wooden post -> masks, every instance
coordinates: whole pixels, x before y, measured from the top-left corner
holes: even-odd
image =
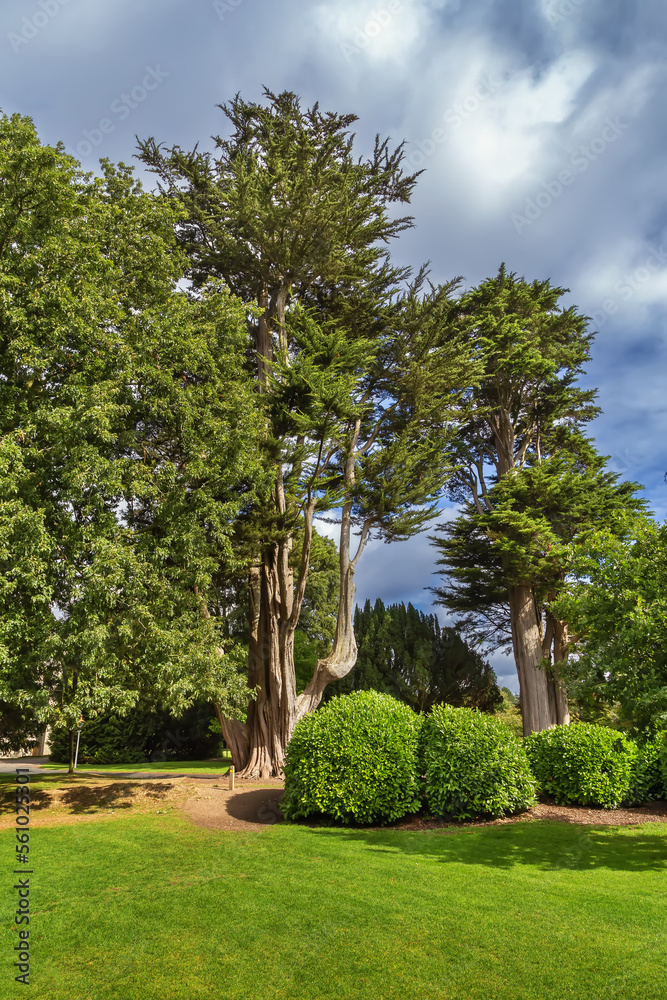
[[[234,777],[235,773],[233,764],[231,765],[229,771],[229,790],[234,790]]]

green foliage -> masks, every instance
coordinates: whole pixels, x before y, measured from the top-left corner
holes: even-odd
[[[522,743],[507,726],[496,718],[467,709],[438,704],[425,719],[421,730],[420,755],[426,800],[431,813],[461,820],[482,816],[503,816],[526,809],[535,803],[535,783]]]
[[[289,819],[323,815],[345,823],[388,823],[419,810],[421,803],[416,773],[418,742],[421,719],[409,708],[389,696],[371,690],[335,698],[298,722],[286,751],[285,769],[285,792],[282,802],[283,813]]]
[[[416,711],[426,712],[433,704],[443,702],[492,712],[502,703],[492,668],[466,644],[454,629],[441,627],[435,615],[427,615],[408,604],[396,604],[386,607],[379,598],[373,607],[368,599],[363,608],[356,606],[354,618],[354,629],[358,650],[356,667],[346,677],[328,687],[325,698],[358,690],[374,689],[390,694],[409,705]]]
[[[573,647],[578,655],[567,664],[567,683],[573,694],[590,711],[618,703],[625,719],[639,730],[657,724],[663,728],[667,717],[667,524],[660,525],[645,515],[623,516],[588,534],[572,552],[571,577],[566,590],[557,603],[558,613],[570,620],[576,639]]]
[[[477,636],[496,646],[507,646],[512,641],[507,601],[508,587],[515,584],[532,586],[538,608],[552,616],[558,612],[552,606],[571,564],[573,548],[593,527],[621,513],[641,509],[644,503],[633,495],[638,484],[619,482],[619,476],[604,469],[606,459],[596,454],[589,441],[578,434],[570,434],[564,444],[569,450],[514,470],[512,475],[504,475],[486,492],[482,510],[469,503],[458,518],[437,528],[438,537],[432,538],[441,554],[438,565],[444,567],[440,572],[448,577],[447,588],[435,588],[440,603],[461,614],[464,633]]]
[[[573,723],[531,734],[525,741],[526,751],[541,792],[554,798],[557,803],[602,806],[606,808],[617,808],[630,795],[638,754],[637,744],[622,733],[606,727],[585,723]],[[646,779],[638,773],[636,780],[639,786]]]
[[[82,764],[91,763],[99,764],[138,763],[145,759],[143,746],[148,737],[149,727],[146,721],[135,716],[121,719],[116,717],[94,720],[85,724],[82,728],[79,743],[78,762]],[[61,729],[55,731],[52,737],[50,756],[53,762],[69,764],[70,756],[70,730]],[[77,730],[74,730],[74,753],[76,753]]]
[[[588,358],[593,335],[587,332],[587,321],[574,307],[564,308],[559,301],[567,289],[552,287],[548,280],[528,282],[501,266],[496,277],[485,281],[460,297],[458,322],[483,367],[482,377],[464,393],[458,415],[461,427],[452,448],[460,467],[447,486],[451,499],[466,504],[462,517],[440,529],[445,537],[432,539],[441,552],[446,586],[433,589],[442,604],[465,615],[466,631],[498,646],[511,643],[506,593],[511,578],[533,581],[530,573],[550,571],[550,560],[540,545],[546,524],[544,506],[539,500],[530,509],[525,501],[510,502],[516,472],[533,466],[543,481],[548,473],[538,471],[545,458],[579,449],[581,441],[580,426],[600,412],[593,404],[596,392],[579,388],[575,382]],[[561,498],[555,507],[566,515],[568,506]],[[490,540],[507,543],[501,553]],[[495,515],[496,523],[485,523]]]
[[[197,702],[178,718],[166,712],[152,712],[135,709],[123,717],[109,716],[87,720],[81,730],[78,759],[80,763],[106,764],[169,760],[199,760],[214,756],[220,747],[221,735],[216,719],[217,732],[210,728],[214,718],[211,704]],[[50,759],[54,762],[68,764],[70,751],[69,729],[54,730],[51,739]],[[75,729],[74,740],[75,748],[77,734]]]
[[[654,741],[657,748],[657,757],[662,787],[662,791],[663,797],[667,798],[667,732],[663,731],[655,735]]]
[[[667,781],[664,781],[661,764],[661,755],[664,747],[667,760],[667,734],[660,732],[650,736],[640,737],[636,739],[638,751],[631,778],[630,787],[624,802],[626,805],[640,804],[651,800],[665,798],[667,794]]]
[[[81,716],[127,712],[140,698],[181,711],[197,696],[215,698],[231,713],[248,692],[239,676],[239,650],[226,641],[220,616],[205,613],[212,589],[226,569],[241,562],[233,538],[237,520],[263,476],[255,445],[261,423],[250,375],[245,371],[246,309],[219,283],[209,283],[195,299],[176,289],[186,263],[173,237],[180,210],[143,190],[128,167],[103,162],[103,176],[91,179],[62,148],[42,145],[29,118],[0,116],[0,704],[24,715],[27,724],[51,722],[70,728]]]
[[[523,725],[519,701],[518,697],[511,692],[508,688],[504,687],[500,689],[503,700],[501,704],[497,706],[493,714],[495,718],[501,721],[510,728],[513,733],[519,738],[523,738]]]
[[[165,191],[185,205],[188,219],[181,227],[181,238],[191,259],[191,277],[199,285],[213,274],[224,276],[236,294],[251,302],[262,284],[271,292],[286,282],[302,293],[314,282],[327,285],[364,282],[369,271],[387,258],[387,242],[410,225],[412,220],[389,214],[388,203],[408,202],[418,175],[402,175],[403,147],[390,151],[387,140],[377,143],[371,160],[358,159],[353,153],[353,135],[349,130],[357,116],[322,112],[317,104],[304,112],[297,96],[289,91],[276,95],[264,88],[265,104],[244,101],[240,96],[219,106],[229,123],[231,135],[226,139],[216,136],[216,154],[184,150],[176,146],[165,152],[152,138],[140,143],[141,158],[160,178]]]
[[[450,417],[456,400],[479,369],[450,321],[452,283],[425,292],[425,270],[403,291],[411,269],[392,267],[387,244],[413,221],[396,215],[394,205],[409,202],[418,175],[405,175],[403,144],[394,149],[378,138],[370,158],[356,157],[349,128],[356,117],[302,108],[296,94],[265,91],[263,104],[236,99],[220,106],[229,127],[228,138],[217,137],[213,153],[160,147],[152,138],[140,144],[142,160],[158,175],[164,201],[184,209],[175,228],[178,241],[189,257],[188,275],[198,289],[211,277],[223,278],[234,293],[258,307],[248,319],[254,341],[247,354],[248,368],[255,375],[266,426],[258,440],[275,473],[274,490],[248,507],[243,523],[247,547],[267,573],[267,558],[281,579],[272,583],[285,595],[290,587],[297,600],[291,611],[288,599],[263,608],[266,590],[259,591],[262,615],[275,616],[275,630],[291,630],[311,567],[308,557],[296,563],[295,533],[307,534],[313,519],[327,511],[341,510],[342,567],[348,562],[353,570],[369,538],[400,539],[414,535],[433,515],[452,464],[446,446],[454,432]],[[324,605],[339,599],[326,582],[325,595],[305,610],[303,627],[310,645],[299,650],[299,688],[306,661],[331,651],[331,616]],[[346,645],[349,621],[341,622],[340,645]],[[262,689],[262,694],[276,705],[282,695]],[[348,591],[352,580],[350,571],[341,570]]]

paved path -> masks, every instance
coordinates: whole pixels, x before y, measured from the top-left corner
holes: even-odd
[[[48,762],[49,757],[24,757],[26,758],[6,759],[0,759],[0,773],[15,773],[17,768],[27,769],[31,773],[39,773],[41,769],[41,764]],[[60,768],[58,769],[53,769],[52,773],[66,772],[68,768]]]
[[[81,770],[77,773],[93,776],[113,778],[162,779],[181,777],[203,778],[217,780],[227,776],[226,772],[222,773],[213,773],[209,771],[195,774],[187,774],[175,771],[162,773],[149,771],[130,771],[126,772]],[[67,767],[43,769],[42,765],[48,762],[49,758],[28,757],[16,759],[0,759],[0,774],[15,774],[17,768],[27,769],[30,774],[60,774],[69,772]]]

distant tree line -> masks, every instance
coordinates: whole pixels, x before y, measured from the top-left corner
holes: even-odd
[[[357,663],[350,673],[327,688],[325,699],[352,691],[372,689],[392,695],[420,712],[427,712],[436,702],[475,708],[485,712],[493,712],[503,704],[503,697],[497,685],[494,671],[486,661],[465,642],[454,628],[441,626],[436,615],[428,615],[409,604],[402,603],[386,606],[378,598],[372,606],[368,599],[363,608],[356,606],[354,618],[354,627],[358,648]]]

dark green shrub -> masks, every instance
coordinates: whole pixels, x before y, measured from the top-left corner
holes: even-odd
[[[80,764],[92,763],[101,764],[136,763],[146,759],[143,748],[147,738],[148,727],[143,718],[135,716],[124,718],[102,718],[86,721],[81,729],[78,758]],[[68,729],[55,730],[51,737],[50,756],[52,761],[65,764],[69,762],[70,746],[70,738]],[[76,750],[77,730],[74,730],[74,750]]]
[[[638,749],[637,756],[632,770],[629,790],[623,801],[623,805],[633,805],[662,798],[664,793],[660,756],[661,747],[665,742],[665,734],[661,734],[650,737],[636,740]]]
[[[408,707],[388,695],[373,691],[360,691],[332,699],[315,712],[307,715],[297,724],[286,751],[285,766],[285,789],[281,807],[286,818],[291,819],[322,815],[347,823],[388,823],[419,810],[421,805],[417,769],[418,740],[421,718]]]
[[[608,727],[579,722],[531,734],[525,741],[527,753],[541,792],[553,797],[560,804],[598,805],[607,808],[617,808],[630,793],[638,755],[637,744],[622,733]]]
[[[151,712],[139,707],[132,709],[125,717],[103,717],[87,720],[82,727],[78,762],[99,764],[136,763],[148,761],[205,759],[218,755],[222,736],[209,729],[215,711],[210,704],[202,702],[193,705],[177,718],[164,711]],[[57,730],[51,735],[50,760],[60,763],[69,763],[69,731]],[[74,737],[76,747],[76,729]]]
[[[654,738],[657,752],[659,770],[661,781],[661,788],[659,797],[667,798],[667,732],[663,731],[656,734]]]
[[[420,745],[420,763],[424,777],[424,790],[430,813],[460,820],[485,815],[497,817],[521,811],[535,804],[535,783],[522,743],[506,724],[494,717],[464,708],[438,704],[423,722]]]

